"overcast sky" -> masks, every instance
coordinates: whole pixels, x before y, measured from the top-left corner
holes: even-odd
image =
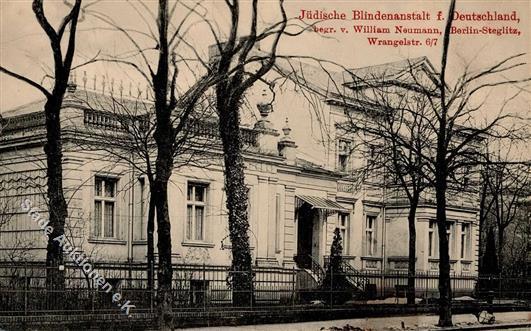
[[[482,1],[460,0],[456,9],[461,12],[479,12],[492,11],[507,12],[516,11],[521,23],[489,22],[488,26],[499,27],[511,25],[519,28],[523,34],[519,36],[472,35],[460,36],[454,35],[451,41],[449,63],[449,79],[454,79],[463,68],[463,64],[469,62],[472,69],[479,69],[513,54],[526,53],[529,62],[530,31],[529,11],[530,1]],[[368,46],[367,35],[354,34],[351,30],[349,34],[339,33],[328,35],[309,32],[297,37],[284,38],[279,45],[281,54],[308,55],[341,63],[347,67],[361,67],[426,55],[437,69],[440,67],[441,39],[435,47],[386,47]],[[34,17],[31,8],[31,0],[0,0],[0,61],[3,66],[40,82],[52,63],[49,45]],[[104,0],[90,6],[79,25],[76,63],[80,63],[100,52],[101,55],[128,55],[132,47],[123,35],[109,30],[107,25],[93,16],[94,12],[106,15],[122,27],[147,33],[155,28],[150,14],[156,11],[156,1],[130,2],[123,0]],[[440,9],[446,14],[449,1],[357,1],[301,1],[287,0],[286,7],[288,17],[297,17],[301,10],[321,10],[345,12],[349,18],[352,10],[395,12],[427,11],[434,17]],[[141,77],[130,71],[107,64],[99,63],[76,70],[78,83],[85,70],[89,78],[87,85],[91,86],[95,75],[99,82],[104,74],[107,78],[107,85],[114,78],[116,90],[121,80],[125,91],[132,85],[134,91],[139,85],[144,91],[146,84]],[[0,73],[0,113],[42,97],[39,92],[16,80]],[[209,28],[200,17],[192,15],[187,22],[186,42],[195,48],[199,55],[206,58],[208,45],[214,43]],[[198,11],[206,16],[222,34],[226,32],[230,20],[224,0],[205,0]],[[279,18],[278,2],[274,0],[261,1],[260,20],[262,28]],[[45,10],[53,25],[57,26],[67,8],[62,1],[45,1]],[[515,88],[502,88],[488,93],[489,99],[485,106],[485,114],[499,106],[503,99],[514,93]],[[443,29],[444,22],[433,19],[428,22],[372,22],[356,23],[392,27],[397,24],[413,27],[431,26]],[[529,118],[529,93],[524,93],[509,106]],[[243,26],[249,19],[249,1],[243,1],[241,35],[247,34]],[[319,25],[350,28],[354,23],[350,21],[323,22]],[[178,24],[187,11],[182,6],[178,6],[173,19],[174,24]],[[136,35],[142,47],[154,47],[153,42],[137,33]],[[530,70],[528,65],[514,73],[516,77],[529,76]],[[192,76],[182,75],[181,85],[191,84]],[[193,55],[186,45],[179,48],[180,54]],[[461,22],[461,26],[474,25]],[[94,1],[84,0],[85,5]],[[189,6],[193,1],[185,1]],[[418,36],[422,41],[426,36]]]

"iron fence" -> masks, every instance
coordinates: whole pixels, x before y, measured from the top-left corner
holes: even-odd
[[[17,314],[70,313],[89,313],[116,312],[121,309],[113,302],[113,293],[119,293],[123,300],[129,300],[137,312],[154,310],[156,306],[156,290],[147,289],[147,267],[145,263],[95,263],[94,268],[112,285],[113,291],[108,293],[97,287],[93,279],[87,277],[80,268],[72,264],[65,265],[65,289],[46,289],[46,268],[44,264],[35,262],[18,263],[8,262],[0,262],[0,314],[13,315]],[[245,308],[254,309],[305,305],[312,302],[331,307],[339,303],[336,298],[344,298],[344,290],[315,280],[309,281],[313,276],[303,269],[272,267],[254,267],[251,271],[231,270],[227,265],[173,265],[172,303],[176,310],[197,310]],[[505,278],[499,275],[484,277],[462,274],[451,274],[453,297],[467,295],[479,297],[515,298],[530,299],[530,280],[524,277]],[[356,292],[351,298],[358,301],[353,303],[379,303],[379,299],[393,297],[380,303],[404,303],[407,281],[407,272],[356,271],[356,277],[365,277],[363,292]],[[415,276],[416,297],[423,299],[423,303],[431,303],[429,299],[437,297],[438,274],[434,272],[418,272]],[[253,287],[246,291],[253,300],[243,304],[232,301],[236,291],[230,287],[230,273],[253,273]]]

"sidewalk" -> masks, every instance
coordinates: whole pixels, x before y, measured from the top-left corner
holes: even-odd
[[[434,327],[438,320],[438,316],[434,315],[400,316],[402,317],[387,317],[323,321],[296,323],[238,326],[234,327],[218,327],[186,329],[190,330],[229,331],[237,330],[264,331],[297,331],[342,330],[347,324],[355,328],[359,328],[363,330],[380,331],[417,330],[456,330],[461,329],[465,330],[469,328],[478,329],[473,327],[482,325],[478,324],[476,317],[471,314],[453,315],[454,328],[440,328]],[[495,329],[497,325],[518,323],[520,324],[531,323],[531,311],[524,312],[503,312],[495,313],[496,324],[486,328],[491,330]],[[515,327],[510,330],[530,330],[530,327]],[[404,324],[404,330],[402,327],[402,321]]]

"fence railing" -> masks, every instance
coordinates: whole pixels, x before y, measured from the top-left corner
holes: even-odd
[[[120,293],[122,298],[131,302],[137,311],[153,311],[155,306],[156,290],[147,290],[147,268],[145,263],[106,263],[94,264],[96,270],[112,284],[114,292],[108,293],[97,288],[93,281],[84,275],[81,269],[69,263],[65,267],[65,289],[46,290],[46,267],[41,263],[0,263],[0,314],[37,314],[51,312],[115,312],[119,310],[112,300],[113,293]],[[337,302],[332,298],[341,296],[345,293],[325,284],[317,284],[312,287],[309,282],[301,282],[299,277],[304,276],[300,269],[294,268],[266,267],[255,267],[250,271],[231,271],[229,266],[201,265],[173,265],[172,303],[174,308],[180,310],[190,309],[201,310],[242,307],[253,309],[275,306],[295,306],[318,300],[323,301],[325,306],[334,306]],[[493,296],[499,299],[508,298],[529,299],[531,295],[531,281],[524,277],[482,276],[478,278],[470,275],[451,274],[453,298],[465,295],[483,297]],[[403,303],[405,295],[407,280],[407,272],[394,272],[358,271],[356,276],[366,279],[365,296],[353,298],[371,303],[380,302],[368,300],[393,297],[392,303]],[[229,274],[238,272],[253,273],[253,288],[246,290],[253,299],[251,303],[242,304],[233,301],[235,291],[231,288]],[[433,272],[417,272],[415,281],[416,297],[425,299],[424,303],[433,302],[428,299],[438,297],[438,274]]]

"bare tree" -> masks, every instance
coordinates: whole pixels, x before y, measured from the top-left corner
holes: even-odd
[[[64,287],[64,276],[58,267],[63,264],[62,247],[52,239],[64,234],[65,220],[67,216],[67,206],[63,191],[62,168],[62,146],[60,116],[63,99],[67,89],[69,76],[73,61],[76,45],[76,32],[81,8],[82,0],[76,0],[74,4],[63,18],[58,28],[53,28],[45,14],[42,0],[34,0],[32,4],[33,11],[38,22],[49,40],[54,61],[53,86],[50,91],[30,78],[20,75],[0,65],[0,71],[25,83],[39,90],[46,98],[44,109],[46,117],[46,143],[44,147],[47,160],[47,196],[53,209],[49,209],[50,221],[53,231],[49,236],[47,251],[46,264],[48,268],[47,279],[48,286],[58,289]]]
[[[436,84],[436,96],[418,81],[413,85],[429,98],[431,107],[435,115],[434,132],[436,139],[435,159],[420,153],[418,154],[427,159],[430,168],[434,175],[434,182],[436,194],[438,235],[439,239],[439,326],[452,326],[450,269],[449,248],[446,232],[447,218],[447,193],[449,185],[459,171],[479,164],[484,160],[481,145],[482,140],[491,137],[501,137],[510,138],[518,134],[526,122],[507,126],[508,122],[519,117],[506,111],[507,104],[522,92],[522,88],[516,88],[517,92],[505,101],[493,118],[487,120],[483,123],[474,122],[485,102],[474,103],[474,98],[487,88],[493,88],[506,85],[513,85],[528,81],[530,78],[506,78],[516,69],[524,67],[523,54],[519,54],[507,57],[491,66],[475,72],[470,72],[468,65],[452,86],[448,85],[447,74],[447,66],[449,49],[451,38],[450,32],[452,26],[456,1],[452,0],[449,7],[443,38],[443,45],[439,78]]]
[[[253,300],[252,290],[253,286],[252,263],[250,251],[248,232],[249,227],[248,212],[248,195],[245,183],[244,164],[242,153],[242,141],[240,129],[240,108],[246,91],[250,88],[273,68],[276,60],[278,43],[285,32],[288,21],[283,0],[278,1],[281,18],[278,22],[267,27],[262,31],[258,31],[259,1],[253,0],[251,19],[249,27],[250,34],[244,37],[238,36],[238,29],[241,29],[239,0],[227,0],[226,4],[230,13],[231,23],[229,36],[226,42],[218,42],[216,46],[219,54],[216,60],[214,71],[218,77],[223,77],[215,84],[216,102],[216,108],[219,119],[219,130],[222,142],[224,154],[225,176],[225,184],[227,195],[226,203],[228,211],[229,232],[232,246],[232,273],[230,277],[230,283],[233,290],[233,302],[238,305],[250,305]],[[267,38],[271,39],[272,44],[269,52],[257,54],[256,49],[257,44]],[[253,62],[257,63],[254,69],[248,65]]]
[[[507,111],[507,105],[525,91],[520,85],[528,81],[529,77],[517,78],[510,78],[515,71],[525,66],[524,54],[518,54],[507,57],[486,68],[476,71],[470,70],[470,64],[466,65],[465,70],[459,74],[452,86],[447,79],[447,64],[451,37],[450,33],[456,1],[452,0],[449,7],[443,40],[441,67],[436,79],[427,80],[414,73],[415,67],[410,65],[410,79],[405,81],[386,82],[387,84],[419,93],[427,100],[428,112],[424,114],[429,131],[424,134],[431,147],[431,152],[421,149],[415,143],[404,140],[401,133],[393,135],[424,164],[424,170],[431,174],[424,177],[435,190],[436,200],[436,211],[439,245],[439,326],[452,326],[449,244],[446,231],[447,223],[447,191],[455,192],[460,188],[469,186],[468,175],[477,167],[486,163],[485,140],[494,138],[499,139],[520,139],[525,132],[527,119]],[[479,121],[485,102],[485,95],[481,101],[477,101],[485,90],[508,85],[516,87],[513,95],[505,99],[499,109],[483,122]]]
[[[521,228],[517,222],[521,216],[520,211],[523,207],[522,201],[526,199],[531,192],[529,188],[531,180],[531,168],[528,164],[512,161],[509,159],[511,151],[510,147],[502,147],[507,150],[503,153],[500,146],[499,150],[489,153],[485,171],[486,175],[483,179],[487,188],[485,195],[490,207],[485,217],[485,222],[491,222],[495,227],[497,234],[497,252],[498,262],[502,272],[508,267],[504,258],[504,252],[506,248],[506,236],[508,228],[512,226],[514,231],[521,230],[525,232],[526,228]]]
[[[428,154],[433,148],[431,137],[429,102],[427,98],[418,92],[400,88],[388,82],[393,75],[386,71],[382,73],[373,73],[364,77],[356,77],[356,83],[351,96],[355,101],[354,111],[348,112],[348,120],[340,125],[346,136],[353,136],[358,143],[351,146],[352,152],[358,149],[365,151],[367,162],[364,167],[354,170],[357,174],[362,176],[362,180],[373,177],[389,190],[401,192],[405,195],[409,203],[408,218],[408,231],[409,235],[407,300],[408,304],[415,304],[416,242],[416,213],[420,200],[422,192],[429,187],[430,181],[426,161],[416,153]],[[407,73],[411,70],[412,74],[427,73],[421,70],[421,62],[413,63],[408,61],[401,70]],[[359,117],[356,109],[361,110]],[[414,146],[415,152],[409,147]]]
[[[108,95],[95,91],[81,91],[71,96],[84,106],[90,118],[102,117],[108,119],[107,124],[102,126],[97,123],[90,124],[79,130],[79,136],[89,134],[88,139],[81,139],[76,143],[85,150],[92,150],[101,152],[101,160],[113,164],[119,163],[128,165],[134,177],[133,182],[129,184],[133,190],[137,183],[146,179],[151,193],[156,175],[155,171],[156,149],[154,134],[156,124],[154,115],[152,110],[153,104],[151,100],[141,97],[141,92],[137,98],[126,97],[114,94]],[[206,167],[217,159],[214,154],[205,152],[209,148],[214,149],[219,146],[217,137],[213,134],[212,107],[209,103],[209,98],[205,95],[198,100],[194,111],[189,115],[188,124],[182,128],[176,139],[174,151],[172,155],[174,170],[187,166]],[[146,217],[147,260],[148,264],[148,288],[153,290],[154,280],[154,240],[155,218],[155,200],[150,196],[147,215],[135,215],[135,222],[142,217]]]
[[[141,0],[135,6],[142,6],[149,17],[143,16],[137,11],[149,26],[149,33],[141,33],[142,37],[149,37],[150,41],[155,43],[155,47],[141,47],[140,41],[135,38],[135,32],[120,25],[104,14],[93,11],[91,14],[108,24],[126,37],[133,47],[133,51],[140,60],[136,62],[118,57],[102,58],[98,60],[120,64],[132,69],[141,75],[149,85],[153,96],[153,115],[154,123],[152,135],[155,143],[155,157],[154,164],[146,163],[146,167],[153,167],[150,182],[151,200],[154,204],[157,224],[158,250],[158,295],[159,319],[162,328],[171,329],[173,324],[171,312],[172,300],[171,292],[172,274],[170,221],[168,207],[168,184],[174,168],[175,156],[182,153],[182,148],[189,139],[188,129],[194,122],[194,111],[198,103],[204,96],[207,89],[213,85],[217,76],[208,63],[204,62],[186,39],[186,25],[192,15],[197,15],[196,6],[190,6],[182,2],[175,2],[170,6],[168,0],[159,0],[156,15]],[[204,73],[194,75],[196,79],[192,86],[180,87],[177,83],[181,65],[185,68],[190,68],[191,63],[200,63]],[[176,25],[172,23],[172,18],[177,10],[183,10],[185,14],[183,19]],[[196,57],[190,60],[183,55],[179,47],[191,48]],[[151,29],[151,25],[155,25],[155,29]],[[154,57],[154,61],[149,60]]]

